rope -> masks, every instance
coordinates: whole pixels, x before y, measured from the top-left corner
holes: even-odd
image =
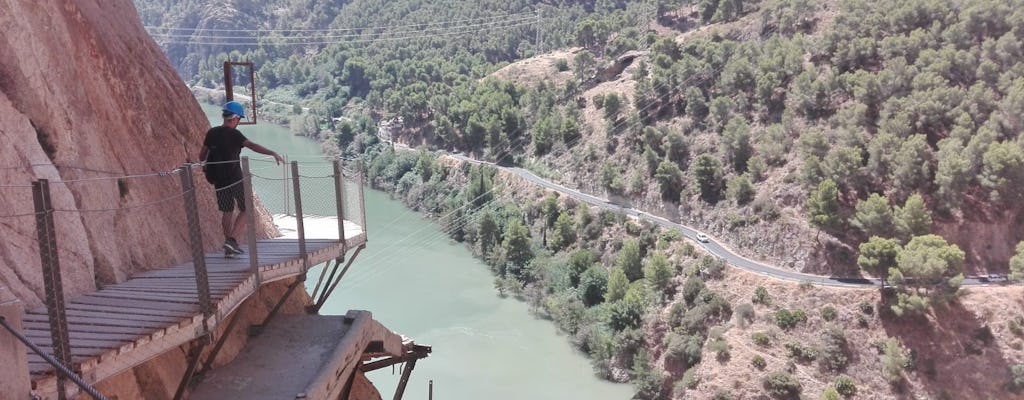
[[[32,350],[36,354],[41,357],[67,378],[71,380],[84,391],[97,400],[107,400],[106,397],[99,393],[99,392],[66,366],[56,360],[30,341],[19,332],[9,325],[4,317],[0,316],[0,324],[8,331],[20,341]]]

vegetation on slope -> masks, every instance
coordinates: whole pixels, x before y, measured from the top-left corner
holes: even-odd
[[[465,241],[495,269],[499,291],[523,296],[570,334],[606,376],[635,381],[642,399],[703,392],[701,373],[741,361],[756,369],[758,378],[715,387],[717,397],[763,393],[782,399],[820,391],[828,396],[959,393],[936,368],[961,353],[967,365],[987,365],[994,386],[1016,391],[1021,385],[1019,336],[1012,327],[962,324],[965,293],[959,289],[963,266],[1004,268],[1021,236],[1019,203],[1024,159],[1019,132],[1022,107],[1021,4],[989,1],[846,1],[837,6],[796,0],[754,2],[705,0],[695,5],[602,2],[559,5],[538,25],[545,38],[541,46],[524,44],[538,35],[524,24],[508,36],[416,37],[409,40],[265,47],[231,55],[210,53],[178,65],[193,82],[210,85],[218,80],[219,62],[228,57],[254,59],[271,99],[312,106],[295,131],[320,136],[346,151],[370,155],[370,176],[427,212],[441,216],[453,238]],[[717,260],[699,256],[674,233],[659,231],[555,197],[494,201],[509,183],[473,166],[454,170],[436,163],[432,155],[394,153],[379,146],[376,120],[402,120],[388,132],[404,141],[462,151],[495,161],[523,165],[571,182],[597,182],[606,193],[687,215],[710,209],[708,220],[726,220],[725,230],[760,232],[795,215],[817,230],[814,241],[828,252],[827,269],[856,265],[869,274],[888,278],[898,289],[859,315],[854,306],[805,310],[798,300],[771,300],[767,290],[737,297]],[[309,13],[314,3],[282,2],[253,13],[248,28],[295,27],[296,15],[305,27],[370,27],[472,17],[471,10],[529,11],[529,3],[434,8],[417,2],[356,2]],[[537,52],[537,48],[570,44],[583,48],[549,70],[572,78],[526,84],[485,78],[504,64]],[[662,25],[689,31],[683,38],[637,27],[650,9]],[[907,325],[930,326],[957,334],[922,339]],[[208,29],[216,26],[208,12],[174,17]],[[353,122],[319,125],[321,117],[338,117],[344,109]],[[957,229],[992,224],[994,233],[971,235]],[[1018,276],[1024,251],[1019,246],[1009,267]],[[999,397],[1000,389],[970,387],[968,392]],[[928,350],[929,340],[949,345],[949,354]],[[750,354],[750,344],[767,348],[739,361],[733,353]],[[856,327],[867,330],[855,338],[843,332]],[[875,357],[864,351],[872,340],[878,343]],[[706,23],[722,23],[721,28],[691,30]],[[151,24],[177,26],[170,17]],[[923,371],[915,362],[925,352]]]

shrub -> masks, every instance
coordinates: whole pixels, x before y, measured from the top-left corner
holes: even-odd
[[[842,371],[847,365],[849,360],[846,337],[843,331],[835,327],[831,327],[822,332],[822,336],[823,346],[820,361],[821,367],[826,370],[833,371]]]
[[[752,298],[752,302],[756,304],[770,305],[772,300],[766,289],[762,286],[758,286],[755,290],[755,294]]]
[[[882,355],[882,364],[883,374],[887,381],[892,385],[896,385],[902,383],[904,379],[902,372],[909,358],[904,355],[904,349],[897,339],[890,338],[880,343]]]
[[[835,308],[831,306],[827,306],[822,309],[822,318],[826,321],[831,321],[835,320],[837,316],[837,312]]]
[[[802,387],[798,379],[786,372],[778,371],[770,374],[762,380],[763,386],[772,397],[783,399],[799,399]]]
[[[841,400],[840,395],[834,387],[828,386],[823,392],[821,396],[821,400]]]
[[[770,345],[770,337],[767,333],[763,332],[754,332],[751,337],[755,344],[760,345],[758,346],[766,347]]]
[[[870,322],[866,316],[862,315],[858,315],[858,325],[862,328],[868,328],[870,324]]]
[[[775,319],[777,324],[780,328],[788,330],[794,327],[798,324],[806,321],[806,313],[802,310],[796,309],[798,310],[791,311],[787,309],[781,309],[776,312]]]
[[[803,345],[803,344],[796,342],[791,342],[784,345],[789,352],[789,356],[801,362],[810,362],[815,360],[818,355],[818,350],[812,347]]]
[[[564,72],[569,70],[568,60],[564,59],[558,59],[555,63],[556,70],[559,72]]]
[[[1010,367],[1011,380],[1009,384],[1009,388],[1013,391],[1016,392],[1024,390],[1024,363],[1020,364],[1017,364]]]
[[[699,336],[693,335],[681,335],[673,333],[666,338],[668,341],[665,357],[667,362],[677,362],[688,368],[700,362],[703,343],[703,339]]]
[[[682,385],[688,389],[692,390],[697,388],[700,382],[700,377],[697,373],[696,368],[691,368],[686,371],[683,376],[682,381]]]
[[[857,390],[856,385],[852,378],[842,375],[837,377],[834,384],[835,386],[835,390],[840,394],[845,397],[851,397],[857,394]]]
[[[731,400],[734,398],[730,394],[726,392],[718,391],[713,395],[712,400]]]
[[[763,370],[766,366],[766,360],[760,355],[754,355],[751,360],[751,365],[758,369],[759,370]]]
[[[753,306],[750,304],[745,303],[740,305],[736,307],[735,312],[736,321],[741,328],[746,328],[749,324],[753,322],[756,315]]]
[[[1024,335],[1024,316],[1018,316],[1008,321],[1007,326],[1010,332],[1017,336],[1021,336]]]
[[[859,303],[859,308],[862,312],[863,313],[867,315],[873,315],[874,313],[874,306],[870,303],[866,301]]]
[[[724,362],[728,361],[731,355],[730,352],[730,347],[728,343],[724,340],[716,340],[710,344],[710,349],[716,353],[716,359],[720,362]]]

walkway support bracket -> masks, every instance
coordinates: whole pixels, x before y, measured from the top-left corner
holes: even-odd
[[[316,299],[315,304],[307,308],[307,312],[312,314],[318,312],[320,308],[324,305],[326,301],[337,286],[360,252],[365,248],[365,243],[356,248],[356,250],[352,257],[348,260],[341,272],[333,282],[329,279],[325,288],[319,299]],[[332,275],[333,277],[333,270]]]
[[[35,210],[37,234],[46,298],[46,304],[50,325],[52,345],[56,361],[65,366],[71,366],[71,354],[68,323],[66,316],[65,304],[53,216],[53,211],[48,180],[43,179],[32,182],[33,196]],[[58,400],[63,400],[67,399],[65,374],[57,374],[57,381]]]

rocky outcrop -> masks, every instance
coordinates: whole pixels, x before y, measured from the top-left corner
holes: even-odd
[[[181,263],[191,257],[179,175],[163,174],[197,157],[208,120],[160,49],[145,32],[131,0],[88,1],[58,0],[0,0],[0,113],[0,142],[7,148],[0,155],[0,271],[0,284],[7,287],[30,308],[41,305],[44,294],[34,222],[31,181],[47,178],[51,183],[57,237],[65,291],[68,296],[94,290],[97,285],[125,280],[133,272]],[[199,192],[200,215],[206,247],[211,250],[221,239],[220,219],[209,189]],[[273,229],[268,220],[262,220],[259,230],[266,236]],[[206,187],[200,176],[197,184]]]

